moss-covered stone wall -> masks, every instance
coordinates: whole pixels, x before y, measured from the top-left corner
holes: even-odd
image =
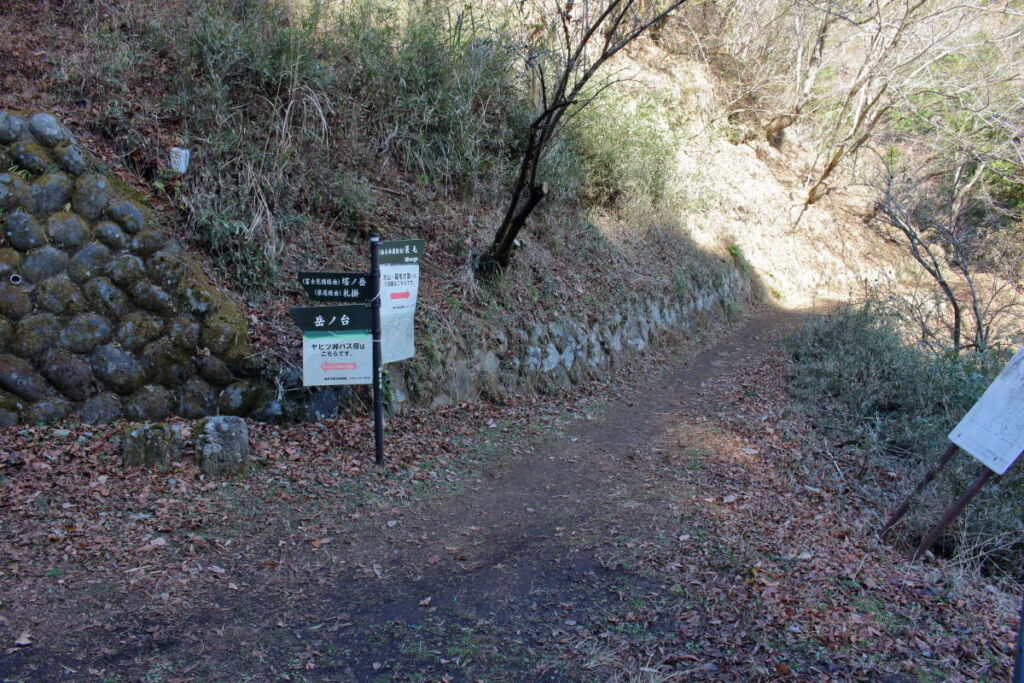
[[[86,422],[103,423],[119,418],[154,422],[170,414],[198,417],[219,412],[237,414],[249,409],[249,385],[240,379],[250,373],[246,322],[234,302],[217,289],[176,242],[154,226],[155,214],[104,169],[53,116],[44,113],[26,114],[0,112],[0,415],[0,426],[55,421],[75,414]]]

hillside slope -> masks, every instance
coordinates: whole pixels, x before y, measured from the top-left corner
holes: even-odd
[[[759,140],[731,143],[717,116],[714,78],[703,65],[685,60],[646,38],[619,60],[628,77],[617,93],[627,104],[622,124],[599,105],[576,143],[598,157],[583,157],[591,180],[574,180],[572,149],[566,150],[563,197],[544,205],[525,236],[512,268],[497,285],[476,280],[471,258],[485,248],[503,209],[500,174],[469,193],[412,167],[400,153],[351,132],[374,134],[379,111],[361,110],[358,91],[339,91],[352,102],[328,102],[330,88],[286,97],[271,115],[265,146],[278,156],[246,158],[248,146],[238,147],[242,166],[225,165],[213,147],[233,130],[192,130],[213,104],[180,101],[181,75],[174,74],[195,51],[256,49],[218,33],[217,21],[242,33],[264,20],[257,14],[239,20],[216,10],[174,13],[173,4],[154,2],[83,10],[81,4],[14,3],[0,14],[6,34],[16,37],[3,49],[1,107],[59,112],[72,130],[119,174],[167,214],[166,224],[245,306],[253,343],[289,387],[294,382],[296,335],[285,311],[304,300],[291,274],[300,269],[359,269],[365,259],[365,236],[374,229],[387,238],[420,237],[428,241],[422,300],[421,359],[401,368],[401,394],[428,403],[459,381],[451,366],[439,373],[436,360],[467,355],[482,337],[506,360],[498,375],[498,394],[520,383],[503,381],[528,361],[530,340],[515,345],[516,331],[565,319],[587,328],[620,308],[629,316],[666,292],[696,301],[746,267],[777,305],[796,307],[859,295],[864,283],[891,275],[900,256],[861,230],[867,202],[838,192],[800,215],[801,169],[807,154],[792,140],[780,151]],[[610,178],[628,193],[611,203],[586,204],[572,198],[571,182],[595,183],[594,177]],[[664,177],[664,201],[628,194],[634,173]],[[166,169],[166,154],[174,143],[193,147],[193,168],[181,179]],[[636,170],[638,155],[669,154],[665,170]],[[320,185],[326,194],[286,207],[275,191],[301,196]],[[250,215],[246,204],[232,209],[222,199],[238,193],[245,202],[267,207]],[[236,116],[237,135],[248,136],[259,130]],[[322,116],[323,131],[308,133],[306,116]],[[294,122],[274,119],[294,107],[299,112]],[[351,70],[351,60],[342,50],[339,64]],[[736,295],[721,291],[724,308]],[[259,251],[272,244],[271,263]],[[551,339],[560,353],[566,352],[561,339]],[[468,359],[472,373],[484,361]],[[214,22],[207,35],[201,21]]]

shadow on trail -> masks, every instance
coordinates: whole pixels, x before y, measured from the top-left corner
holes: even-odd
[[[641,653],[649,646],[653,658],[658,639],[679,629],[676,617],[657,608],[674,588],[643,567],[642,555],[650,549],[676,551],[679,527],[689,511],[664,501],[664,487],[686,488],[669,466],[656,481],[650,477],[659,450],[652,447],[678,419],[678,406],[690,404],[702,385],[726,366],[747,362],[797,324],[800,315],[767,309],[756,314],[709,349],[693,356],[680,355],[630,386],[617,385],[617,395],[602,408],[597,401],[583,404],[583,417],[548,429],[538,438],[509,436],[507,447],[516,453],[486,464],[468,487],[409,507],[399,526],[384,533],[367,525],[344,551],[353,559],[341,568],[322,567],[269,581],[254,568],[248,578],[252,591],[215,591],[207,605],[178,620],[138,616],[125,630],[77,640],[63,654],[39,649],[17,651],[0,661],[2,680],[143,680],[147,681],[282,680],[559,680],[592,678],[625,641]],[[700,590],[688,588],[684,598],[700,603]]]

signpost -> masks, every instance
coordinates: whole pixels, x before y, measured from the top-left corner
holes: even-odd
[[[303,271],[298,274],[300,283],[313,301],[344,302],[344,305],[298,307],[290,310],[290,316],[303,333],[303,385],[310,386],[370,384],[373,388],[375,463],[384,465],[382,366],[386,363],[410,358],[415,354],[414,335],[414,315],[418,292],[420,259],[425,249],[424,240],[405,240],[384,242],[375,234],[370,237],[370,272],[325,272]]]
[[[906,512],[912,499],[930,483],[960,449],[966,451],[985,466],[961,497],[946,510],[941,520],[921,542],[911,559],[916,560],[929,550],[946,529],[993,475],[1002,475],[1024,450],[1024,347],[1016,354],[969,411],[949,434],[949,439],[952,443],[937,463],[929,470],[910,495],[889,518],[879,533],[885,535]]]
[[[309,297],[315,301],[336,301],[352,303],[367,303],[371,300],[370,273],[350,273],[316,272],[303,271],[298,273],[300,282]]]
[[[292,319],[303,332],[303,385],[310,386],[366,384],[372,382],[371,333],[371,312],[363,305],[338,306],[292,308],[290,312]]]
[[[415,355],[414,334],[414,314],[418,297],[419,263],[425,244],[423,240],[400,240],[380,243],[381,300],[382,348],[383,363],[387,363],[409,358]]]
[[[958,446],[972,455],[995,474],[1002,475],[1024,450],[1024,348],[1022,348],[1000,373],[980,398],[950,433],[949,439]]]

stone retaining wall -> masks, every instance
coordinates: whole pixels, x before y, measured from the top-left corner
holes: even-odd
[[[171,413],[193,418],[219,413],[268,421],[323,420],[360,407],[349,387],[303,388],[297,371],[273,379],[252,360],[245,321],[233,300],[217,289],[176,242],[152,226],[154,215],[92,157],[53,116],[0,113],[0,426],[55,421],[75,414],[85,422],[100,423],[120,418],[157,422]],[[741,267],[725,267],[704,288],[690,294],[617,306],[603,319],[587,325],[568,319],[553,320],[525,330],[486,329],[474,347],[468,338],[459,340],[451,354],[413,370],[408,362],[386,368],[392,409],[412,404],[432,407],[548,387],[563,387],[600,376],[631,352],[644,351],[663,331],[689,331],[712,315],[723,315],[732,304],[752,299],[751,282]]]
[[[210,281],[174,240],[155,228],[148,207],[132,199],[130,190],[107,172],[52,115],[41,113],[26,115],[0,111],[0,426],[55,421],[74,413],[86,422],[101,423],[120,418],[154,422],[172,413],[195,418],[219,412],[245,412],[253,390],[238,378],[251,372],[245,322],[236,305]]]
[[[427,379],[418,381],[415,391],[409,391],[411,383],[400,366],[391,376],[392,404],[399,407],[408,402],[436,407],[487,396],[498,396],[546,386],[566,388],[575,383],[599,378],[631,353],[645,351],[662,333],[671,332],[689,333],[715,316],[725,317],[737,305],[749,304],[755,297],[751,280],[743,269],[731,266],[721,280],[683,298],[665,297],[614,309],[600,322],[586,326],[576,321],[562,319],[535,325],[530,330],[489,330],[488,339],[474,349],[455,353]]]

